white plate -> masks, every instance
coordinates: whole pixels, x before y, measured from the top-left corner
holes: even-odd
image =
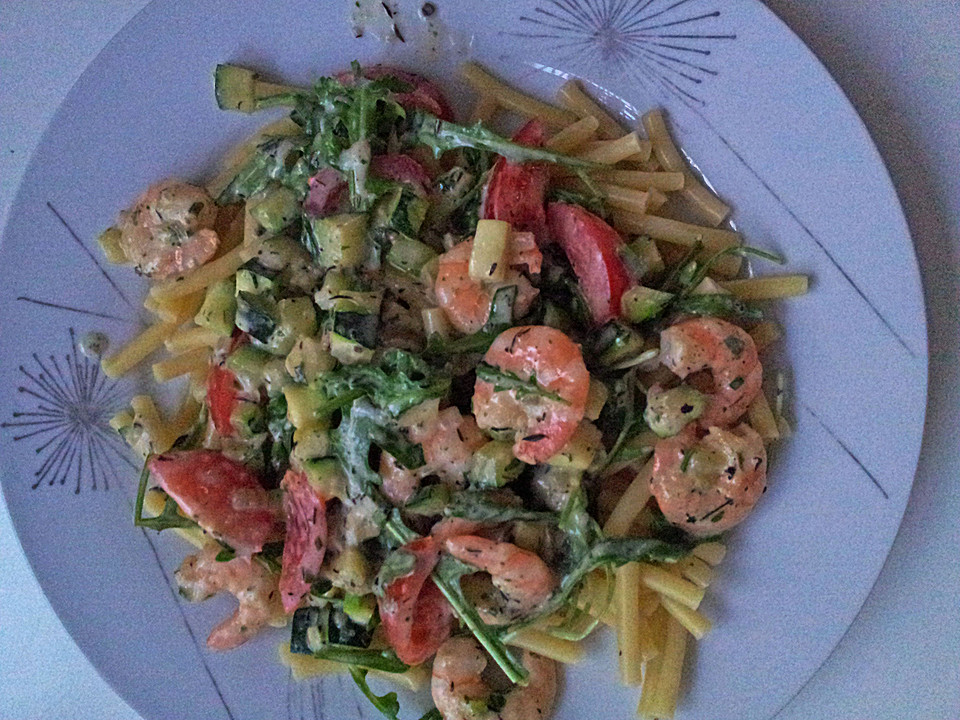
[[[469,98],[453,75],[457,62],[474,57],[525,88],[549,96],[567,74],[581,77],[628,117],[654,104],[666,107],[684,147],[735,209],[734,219],[752,244],[783,252],[791,269],[813,276],[812,294],[783,305],[796,435],[776,453],[770,491],[753,517],[731,537],[731,552],[704,605],[716,628],[691,654],[678,718],[767,718],[776,712],[820,665],[857,613],[889,550],[909,493],[922,435],[927,366],[925,318],[915,257],[899,204],[879,156],[849,103],[809,51],[765,7],[751,0],[523,0],[515,3],[442,2],[429,25],[416,16],[419,3],[399,3],[397,21],[406,43],[380,41],[374,20],[362,39],[354,39],[351,3],[222,1],[199,4],[157,0],[134,19],[87,69],[57,113],[26,174],[0,248],[0,466],[5,496],[24,549],[57,614],[96,668],[144,718],[377,717],[348,680],[337,678],[297,685],[274,659],[285,632],[267,633],[232,654],[212,654],[202,644],[208,631],[231,607],[224,598],[193,606],[178,599],[170,578],[187,548],[175,538],[137,531],[130,521],[136,466],[104,423],[137,389],[137,380],[107,381],[74,348],[79,335],[100,329],[119,342],[140,327],[142,284],[127,270],[104,265],[94,238],[143,187],[162,176],[203,178],[226,148],[263,120],[218,112],[212,99],[211,70],[218,61],[241,61],[300,83],[356,60],[392,62],[445,82],[455,102]],[[636,692],[618,687],[610,652],[568,672],[557,717],[625,717],[634,711]]]

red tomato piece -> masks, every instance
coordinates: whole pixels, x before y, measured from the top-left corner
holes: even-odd
[[[219,364],[214,364],[210,370],[207,383],[207,400],[210,410],[210,416],[215,428],[221,437],[232,437],[235,433],[235,429],[232,424],[232,415],[239,401],[236,377],[234,373]]]
[[[435,654],[438,648],[450,635],[453,617],[453,612],[443,595],[429,576],[440,557],[440,550],[435,537],[426,537],[410,542],[402,548],[416,559],[411,574],[393,580],[384,590],[384,594],[378,601],[380,615],[388,642],[403,662],[412,665],[420,664]]]
[[[609,225],[600,218],[578,205],[562,203],[551,203],[547,210],[547,220],[552,239],[559,244],[570,261],[594,321],[602,324],[620,315],[621,297],[630,284],[630,278],[617,250],[623,243],[621,236]]]
[[[230,459],[218,452],[206,450],[194,450],[167,453],[153,457],[149,463],[149,471],[164,491],[175,500],[181,509],[205,530],[235,550],[238,556],[248,556],[261,550],[264,544],[279,535],[279,510],[260,483],[256,474],[245,465]]]
[[[287,615],[294,612],[321,569],[326,547],[327,531],[325,498],[311,486],[305,475],[291,470],[285,474],[281,486],[284,491],[283,506],[286,522],[286,529],[279,586],[283,606]]]
[[[376,176],[393,181],[412,185],[423,194],[427,194],[432,184],[432,179],[423,166],[416,160],[408,155],[400,154],[385,154],[372,157],[371,162],[371,170]]]
[[[309,188],[307,197],[304,202],[304,212],[313,217],[325,217],[337,212],[346,196],[347,186],[340,172],[332,168],[324,168],[309,179],[308,184]]]
[[[549,169],[543,163],[513,163],[500,156],[495,164],[485,190],[482,218],[508,221],[515,231],[525,231],[532,232],[540,244],[547,240],[544,204],[549,176]],[[520,144],[536,147],[542,145],[545,133],[543,124],[537,120],[531,120],[514,135],[514,141]]]
[[[394,100],[404,108],[408,110],[420,109],[436,116],[444,120],[453,120],[454,116],[450,106],[439,87],[422,76],[414,73],[384,65],[378,65],[362,68],[362,74],[366,79],[374,80],[385,77],[393,77],[412,87],[408,92],[394,93]],[[354,77],[352,71],[347,70],[336,75],[337,80],[346,85],[352,84]]]

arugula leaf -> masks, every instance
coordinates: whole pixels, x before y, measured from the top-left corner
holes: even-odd
[[[199,528],[198,524],[193,520],[180,514],[179,506],[172,498],[166,496],[164,507],[159,515],[151,518],[144,518],[142,514],[147,485],[150,476],[149,467],[150,456],[145,461],[139,480],[134,512],[134,526],[143,527],[159,531],[172,528]]]
[[[522,507],[504,505],[496,501],[490,494],[483,492],[458,492],[452,499],[446,510],[447,515],[485,523],[494,523],[519,521],[548,523],[553,524],[558,522],[558,515],[552,512],[528,510]]]
[[[373,705],[380,712],[389,720],[399,720],[398,715],[400,708],[397,693],[392,691],[380,696],[376,695],[369,686],[366,679],[368,669],[357,667],[351,667],[350,672],[351,676],[361,691]]]
[[[263,190],[272,183],[278,182],[296,191],[300,197],[305,196],[308,189],[308,179],[312,173],[312,169],[303,157],[310,140],[305,137],[271,137],[262,142],[251,156],[217,198],[217,204],[224,205],[239,202]]]
[[[346,365],[324,376],[322,383],[326,396],[332,398],[354,395],[350,402],[360,394],[371,399],[374,405],[396,416],[428,399],[444,396],[449,389],[450,379],[439,374],[420,358],[401,350],[389,350],[376,365]]]
[[[399,430],[395,422],[387,412],[374,406],[366,397],[353,401],[349,410],[345,410],[340,426],[331,432],[335,455],[340,461],[347,478],[350,497],[358,497],[371,494],[381,484],[381,476],[368,465],[371,446],[375,445],[390,453],[405,467],[412,469],[422,466],[424,462],[422,448],[406,439]]]
[[[687,314],[701,316],[716,316],[721,318],[759,320],[763,318],[763,311],[729,295],[723,294],[703,294],[699,295],[688,295],[673,302],[670,307],[675,311]]]
[[[543,161],[575,168],[595,168],[600,166],[594,163],[540,148],[523,146],[509,140],[487,129],[479,122],[472,126],[465,126],[443,120],[422,111],[416,111],[412,117],[411,127],[417,142],[432,148],[437,156],[445,151],[461,148],[473,148],[494,153],[504,157],[511,162]]]
[[[267,426],[272,442],[270,446],[269,461],[273,469],[278,475],[283,473],[289,465],[289,457],[293,447],[293,439],[294,429],[287,416],[287,402],[283,393],[279,393],[270,399],[266,407],[267,421]]]
[[[518,400],[527,397],[542,397],[568,406],[570,402],[558,394],[547,389],[538,383],[535,372],[527,379],[520,378],[517,374],[489,364],[482,361],[476,368],[477,379],[493,384],[495,392],[514,390]]]

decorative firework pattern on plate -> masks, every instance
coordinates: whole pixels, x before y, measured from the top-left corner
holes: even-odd
[[[18,389],[28,408],[11,412],[11,420],[0,423],[0,428],[13,432],[13,440],[34,442],[39,462],[31,488],[36,489],[43,484],[65,486],[70,479],[77,495],[86,483],[90,490],[109,490],[109,476],[129,473],[128,467],[136,469],[122,440],[108,424],[110,417],[126,403],[125,388],[102,373],[98,361],[89,359],[78,352],[75,331],[69,328],[70,348],[59,359],[54,353],[43,359],[37,352],[32,354],[33,364],[19,366],[19,372],[25,381]]]
[[[548,0],[535,5],[532,14],[520,16],[520,21],[528,30],[510,33],[518,37],[552,40],[562,62],[584,63],[593,70],[601,69],[609,75],[611,69],[628,76],[649,89],[664,90],[689,102],[705,105],[696,88],[719,71],[708,63],[713,47],[718,43],[735,39],[736,35],[725,30],[720,20],[721,11],[705,5],[701,0]]]

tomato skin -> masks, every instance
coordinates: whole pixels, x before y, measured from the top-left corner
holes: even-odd
[[[279,586],[284,611],[289,615],[294,612],[305,594],[310,590],[311,581],[320,571],[326,550],[327,531],[325,498],[312,487],[303,473],[288,470],[281,483],[284,493],[283,506],[286,523],[286,529]]]
[[[416,160],[408,155],[400,154],[384,154],[371,157],[371,172],[381,178],[411,185],[423,194],[427,194],[432,184],[432,179],[424,167]]]
[[[561,246],[572,265],[592,317],[598,325],[620,316],[620,303],[622,295],[630,285],[630,277],[618,253],[618,249],[623,243],[621,236],[609,225],[600,218],[580,206],[566,203],[551,203],[547,210],[547,220],[552,238]]]
[[[278,536],[280,527],[278,509],[260,483],[256,474],[244,464],[230,459],[218,452],[207,450],[169,452],[153,457],[149,462],[150,473],[166,493],[175,500],[182,510],[205,530],[235,550],[238,556],[248,556],[261,550],[264,544]]]
[[[388,643],[396,652],[400,660],[411,665],[420,664],[434,655],[441,644],[449,637],[452,627],[453,611],[441,592],[429,577],[440,557],[440,547],[434,537],[424,537],[406,544],[402,549],[415,557],[414,569],[410,574],[393,580],[384,590],[383,596],[378,599],[379,612]]]
[[[312,217],[326,217],[338,211],[347,195],[347,185],[340,172],[332,168],[324,168],[309,179],[308,183],[309,189],[307,197],[304,202],[304,211]]]
[[[496,161],[486,188],[482,214],[483,219],[494,219],[509,222],[515,231],[532,232],[540,245],[547,240],[545,205],[546,190],[549,179],[549,169],[542,163],[513,163],[500,156]],[[538,120],[531,120],[515,134],[513,140],[519,144],[535,147],[542,146],[545,135],[544,125]]]
[[[232,415],[238,404],[239,399],[235,374],[220,364],[214,363],[210,369],[207,382],[207,400],[210,411],[210,418],[221,437],[231,437],[235,435],[236,431],[232,424]]]

